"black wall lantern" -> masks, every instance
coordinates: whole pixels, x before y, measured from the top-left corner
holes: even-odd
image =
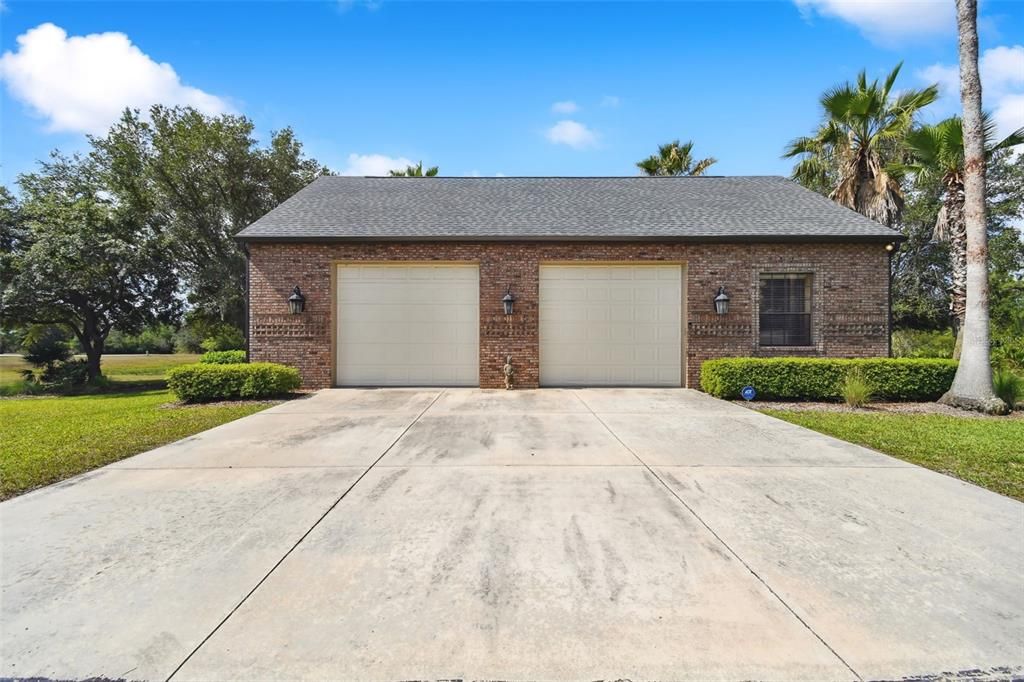
[[[504,314],[507,316],[512,315],[514,307],[515,297],[511,291],[510,285],[502,299],[504,310]]]
[[[289,310],[291,314],[299,314],[303,312],[305,303],[305,298],[298,286],[295,286],[292,294],[288,299]]]
[[[720,315],[725,315],[728,311],[730,297],[726,294],[724,286],[720,286],[717,294],[714,299],[715,312]]]

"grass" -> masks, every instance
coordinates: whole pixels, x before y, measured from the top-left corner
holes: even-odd
[[[109,390],[91,395],[0,399],[0,499],[5,499],[40,486],[52,483],[262,410],[268,403],[243,402],[227,404],[164,407],[176,400],[172,393],[164,389],[166,372],[173,367],[198,361],[198,355],[176,354],[172,355],[109,355],[102,359],[103,374],[114,383]],[[21,381],[21,371],[30,367],[20,356],[0,356],[0,393],[16,391]]]
[[[790,411],[767,409],[766,414],[854,443],[872,448],[909,462],[962,479],[1024,502],[1024,419],[982,419],[929,414],[925,415],[897,414],[859,414],[817,411]]]
[[[142,391],[80,396],[13,399],[0,400],[0,499],[5,499],[39,486],[46,485],[259,411],[267,407],[268,403],[241,402],[232,404],[162,407],[175,399],[167,390],[142,390]]]

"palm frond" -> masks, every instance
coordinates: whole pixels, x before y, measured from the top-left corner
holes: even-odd
[[[882,97],[887,100],[894,84],[903,66],[903,62],[901,60],[892,70],[886,78],[884,83]]]
[[[689,175],[694,176],[698,176],[703,175],[708,168],[718,161],[713,157],[707,157],[696,162],[691,170],[690,169]]]
[[[1015,146],[1024,144],[1024,126],[1010,133],[1006,138],[989,148],[988,152],[990,153]]]

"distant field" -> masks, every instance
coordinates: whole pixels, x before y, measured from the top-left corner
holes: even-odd
[[[116,382],[123,383],[152,383],[161,381],[168,370],[179,365],[197,362],[199,356],[194,354],[154,354],[150,355],[106,355],[102,357],[101,367],[105,376]],[[20,380],[22,371],[31,367],[20,355],[2,355],[0,359],[0,386],[11,384]]]

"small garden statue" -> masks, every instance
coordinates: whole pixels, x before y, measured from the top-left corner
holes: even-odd
[[[512,364],[512,356],[506,356],[506,362],[503,367],[504,381],[506,390],[510,390],[513,388],[514,372]]]

